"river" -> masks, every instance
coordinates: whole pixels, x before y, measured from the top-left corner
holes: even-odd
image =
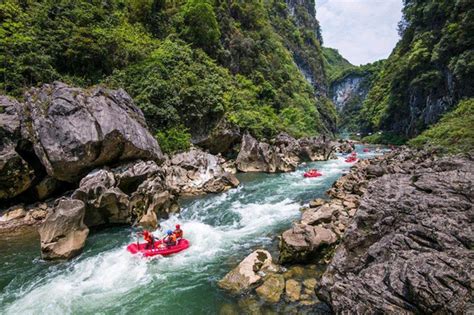
[[[238,174],[242,184],[237,188],[224,193],[185,200],[181,202],[182,212],[161,223],[166,230],[180,223],[187,239],[191,241],[191,247],[186,251],[168,258],[145,259],[131,255],[124,249],[128,243],[135,241],[133,229],[125,227],[113,227],[89,235],[83,254],[70,262],[54,263],[41,261],[39,254],[39,242],[35,237],[28,241],[11,239],[2,241],[0,245],[0,314],[217,314],[224,305],[235,305],[237,301],[217,287],[217,281],[254,249],[263,247],[275,252],[276,244],[276,235],[289,227],[300,215],[300,208],[314,198],[324,197],[325,191],[351,166],[341,156],[336,160],[310,163],[291,173],[279,174]],[[303,172],[312,167],[318,168],[325,175],[319,178],[303,179]],[[363,153],[358,146],[359,157],[372,157],[373,153]]]

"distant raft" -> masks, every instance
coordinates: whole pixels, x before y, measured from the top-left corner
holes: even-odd
[[[303,174],[304,177],[307,178],[311,178],[323,176],[321,175],[323,174],[318,171],[314,169],[312,169],[308,171]]]

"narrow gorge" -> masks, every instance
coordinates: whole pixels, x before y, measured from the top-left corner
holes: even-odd
[[[6,0],[0,3],[0,249],[0,314],[468,314],[474,311],[473,293],[474,105],[472,83],[474,76],[474,4],[469,0],[447,1],[403,0],[398,42],[386,59],[360,65],[351,64],[337,49],[324,46],[330,33],[316,18],[316,13],[329,14],[325,1],[305,0],[224,1],[202,0],[99,0],[44,0],[32,1]],[[168,243],[176,225],[180,225],[189,246],[168,256],[159,250],[176,250],[183,240]],[[150,231],[159,243],[147,240],[144,231]],[[143,250],[132,255],[131,245]]]

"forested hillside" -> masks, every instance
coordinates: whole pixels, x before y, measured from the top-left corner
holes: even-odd
[[[474,75],[474,19],[474,2],[469,0],[447,1],[438,1],[404,0],[403,19],[399,25],[399,31],[402,37],[386,62],[379,76],[365,101],[361,115],[363,129],[368,132],[382,130],[386,136],[400,140],[410,138],[419,134],[429,126],[435,123],[447,112],[451,110],[463,99],[473,97],[474,89],[472,82]]]
[[[335,131],[336,112],[327,97],[327,88],[320,42],[320,29],[315,17],[314,1],[294,1],[270,0],[262,1],[162,0],[52,1],[8,0],[0,3],[0,91],[20,98],[25,88],[57,80],[83,87],[99,84],[126,89],[144,112],[149,124],[163,141],[170,138],[180,146],[186,147],[189,139],[198,142],[206,138],[213,128],[224,120],[252,133],[258,137],[271,137],[280,131],[286,131],[295,136],[313,135]]]

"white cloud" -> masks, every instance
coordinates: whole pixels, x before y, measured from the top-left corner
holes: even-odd
[[[338,49],[342,56],[343,56],[355,65],[364,64],[388,57],[399,38],[397,31],[397,24],[401,18],[402,0],[316,0],[316,6],[317,18],[321,24],[324,46]]]

